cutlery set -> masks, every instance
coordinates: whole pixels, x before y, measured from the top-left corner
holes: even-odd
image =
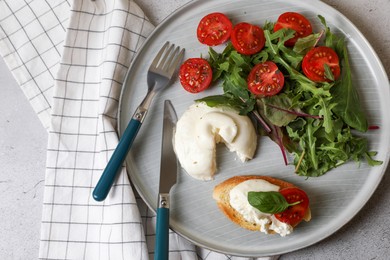
[[[185,49],[166,42],[157,54],[149,67],[147,74],[147,80],[148,90],[146,96],[137,108],[132,117],[119,141],[119,142],[93,192],[93,198],[97,201],[103,201],[107,196],[111,188],[118,173],[122,168],[127,155],[140,128],[144,120],[156,94],[168,86],[171,82],[177,69],[181,63],[184,56]],[[168,259],[169,239],[169,191],[176,182],[178,169],[178,161],[173,149],[173,136],[177,118],[173,105],[169,100],[165,100],[164,107],[162,138],[162,150],[160,166],[160,182],[157,209],[156,232],[155,259],[158,260]]]

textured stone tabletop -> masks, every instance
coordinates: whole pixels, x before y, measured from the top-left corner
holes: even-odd
[[[38,258],[38,252],[45,169],[47,133],[42,126],[27,100],[13,78],[1,58],[0,61],[0,84],[1,88],[0,103],[0,200],[1,209],[0,214],[0,259],[34,259]],[[337,232],[326,239],[312,246],[281,256],[282,260],[293,259],[388,259],[390,253],[390,192],[388,188],[390,184],[390,169],[388,169],[381,183],[366,206],[347,224]],[[323,0],[346,16],[363,34],[375,50],[382,62],[388,75],[390,74],[390,0]],[[182,5],[186,4],[190,0],[135,0],[154,24],[160,23],[167,16]]]

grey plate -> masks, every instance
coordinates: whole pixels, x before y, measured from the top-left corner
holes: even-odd
[[[218,147],[218,173],[214,181],[204,182],[194,180],[183,171],[179,175],[178,183],[171,192],[171,228],[196,244],[217,251],[240,256],[265,256],[285,253],[311,245],[329,236],[348,222],[366,203],[380,182],[388,164],[390,144],[390,102],[389,83],[384,69],[375,53],[367,41],[351,22],[333,8],[319,1],[307,0],[296,1],[280,0],[242,0],[238,2],[233,0],[193,1],[175,12],[162,23],[147,40],[135,58],[128,77],[128,85],[122,92],[120,107],[119,128],[122,134],[134,110],[146,93],[146,72],[151,61],[164,42],[168,40],[186,48],[186,58],[192,57],[207,56],[207,47],[198,43],[196,36],[196,28],[200,19],[208,13],[216,11],[226,13],[234,23],[245,21],[261,25],[268,21],[276,21],[279,15],[286,11],[295,11],[304,14],[313,24],[315,31],[319,31],[321,27],[316,15],[321,14],[326,18],[332,30],[345,35],[347,39],[353,73],[353,81],[359,91],[370,124],[380,126],[380,130],[371,131],[363,135],[369,139],[370,149],[378,152],[377,159],[385,161],[382,166],[370,167],[363,163],[359,165],[352,162],[334,170],[321,177],[308,179],[294,175],[292,166],[284,166],[281,154],[277,146],[266,138],[262,138],[255,159],[243,164],[223,147]],[[290,236],[283,238],[277,235],[266,235],[245,230],[232,223],[222,215],[212,198],[212,191],[215,185],[232,176],[246,174],[268,175],[286,180],[300,186],[308,193],[311,203],[312,221],[300,224]],[[185,92],[177,80],[172,85],[157,96],[127,159],[128,171],[131,179],[141,196],[152,209],[156,209],[159,174],[163,103],[165,99],[171,99],[179,117],[195,99],[222,92],[218,86],[196,95]]]

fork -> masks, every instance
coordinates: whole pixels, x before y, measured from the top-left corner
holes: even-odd
[[[93,198],[97,201],[101,201],[105,199],[109,192],[117,174],[121,168],[129,150],[144,120],[155,95],[167,86],[173,77],[173,75],[182,59],[183,59],[185,49],[178,46],[176,47],[168,42],[167,41],[157,54],[150,66],[147,73],[147,80],[148,90],[146,96],[137,108],[127,126],[123,135],[120,139],[118,144],[93,192]]]

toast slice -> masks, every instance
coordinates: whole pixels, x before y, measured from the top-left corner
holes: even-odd
[[[237,185],[247,180],[256,179],[261,179],[280,187],[280,190],[286,188],[299,188],[294,185],[288,182],[282,180],[267,176],[248,175],[244,176],[237,176],[230,178],[219,184],[215,187],[213,193],[213,197],[216,201],[218,206],[223,213],[233,222],[244,228],[254,231],[259,231],[260,227],[257,223],[247,221],[243,216],[230,205],[230,191]],[[311,218],[310,207],[306,213],[303,219],[308,222]],[[275,233],[271,229],[269,233]]]

